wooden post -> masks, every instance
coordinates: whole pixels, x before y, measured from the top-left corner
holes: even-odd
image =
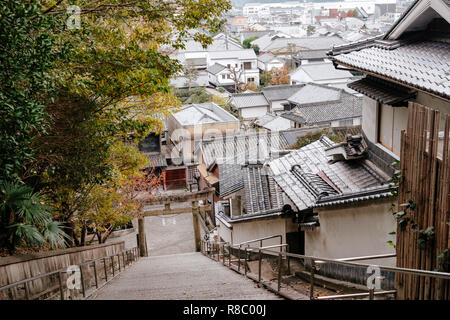
[[[139,244],[140,256],[142,257],[146,257],[148,256],[147,249],[147,245],[146,241],[145,232],[144,218],[142,217],[140,218],[138,218],[138,228],[139,240]]]
[[[194,235],[195,247],[195,251],[198,252],[200,251],[200,241],[201,241],[199,225],[199,220],[198,216],[199,212],[198,201],[192,201],[192,209],[193,221]]]

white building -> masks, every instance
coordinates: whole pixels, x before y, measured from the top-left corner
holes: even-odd
[[[207,70],[209,77],[211,83],[217,86],[229,86],[235,84],[234,76],[239,77],[239,83],[252,83],[259,84],[259,71],[257,65],[257,58],[253,49],[243,49],[241,50],[219,51],[208,52],[207,60],[208,68]]]
[[[270,71],[275,68],[275,69],[279,69],[283,67],[285,62],[281,59],[269,53],[262,55],[258,56],[257,62],[258,64],[258,68],[262,71]]]
[[[346,83],[356,79],[357,77],[353,76],[349,71],[343,70],[339,70],[335,69],[332,63],[328,61],[313,63],[304,64],[300,65],[296,70],[290,73],[291,79],[291,84],[308,83],[326,84],[335,83]]]

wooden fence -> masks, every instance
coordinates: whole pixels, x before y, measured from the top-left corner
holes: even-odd
[[[409,112],[407,130],[402,132],[401,143],[400,179],[398,200],[399,210],[404,210],[406,214],[398,219],[408,218],[407,224],[397,228],[397,267],[430,270],[449,271],[444,262],[448,259],[449,237],[449,181],[450,177],[449,162],[449,137],[450,115],[443,115],[438,111],[410,102],[408,108]],[[448,300],[450,296],[450,280],[433,280],[428,277],[396,274],[397,288],[397,298],[402,299],[425,299]],[[430,232],[424,233],[429,227],[433,227],[434,235]],[[403,205],[409,202],[413,205],[409,208]],[[425,247],[420,248],[419,239]]]
[[[104,244],[44,252],[33,254],[0,258],[0,287],[22,280],[66,268],[71,265],[78,265],[87,261],[117,254],[125,250],[125,242],[113,242]],[[58,287],[57,279],[49,278],[42,278],[30,283],[30,293],[31,297],[35,297],[57,289]],[[9,299],[19,299],[23,294],[20,288],[15,288],[9,292],[0,292],[0,300]],[[88,275],[90,279],[93,275]]]

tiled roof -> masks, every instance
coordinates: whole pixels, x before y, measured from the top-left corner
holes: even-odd
[[[269,106],[269,104],[262,92],[261,94],[260,92],[257,93],[249,93],[233,94],[231,100],[233,104],[237,109],[250,107],[263,106]]]
[[[309,133],[311,133],[323,130],[323,128],[319,128],[315,127],[317,128],[310,128],[294,129],[282,131],[279,133],[282,135],[286,142],[288,146],[290,146],[297,142],[297,138],[301,136],[303,136]]]
[[[193,104],[184,105],[181,110],[173,114],[175,118],[180,124],[184,126],[193,125],[197,125],[211,123],[230,122],[234,122],[238,121],[238,119],[214,103],[208,102],[209,103]]]
[[[265,131],[258,132],[255,132],[232,136],[227,136],[226,138],[207,141],[203,140],[200,146],[205,164],[209,167],[217,158],[220,161],[230,163],[244,164],[249,159],[253,161],[260,159],[264,160],[277,150],[282,150],[287,146],[286,142],[280,134],[276,133],[272,133]],[[224,161],[221,159],[227,159]]]
[[[273,55],[269,53],[267,53],[259,56],[258,55],[258,60],[264,63],[270,62],[271,61],[277,58]]]
[[[335,36],[329,37],[318,37],[310,38],[312,37],[292,38],[279,38],[275,39],[268,44],[264,47],[260,47],[260,50],[265,52],[272,51],[283,48],[287,48],[289,43],[294,43],[296,47],[299,47],[307,49],[331,49],[333,45],[338,45],[346,43],[344,40],[339,37]]]
[[[272,171],[274,179],[300,211],[316,206],[318,200],[327,196],[342,196],[356,192],[360,192],[368,188],[378,187],[386,183],[387,178],[378,171],[371,162],[365,159],[359,160],[347,161],[329,162],[325,154],[325,149],[333,145],[332,141],[325,136],[318,140],[297,150],[291,152],[287,155],[269,162],[269,166]]]
[[[250,165],[242,168],[242,175],[244,183],[246,203],[246,215],[259,215],[268,213],[272,213],[275,211],[281,211],[285,201],[284,195],[279,186],[276,185],[272,177],[266,172],[266,168],[260,165],[254,166]]]
[[[288,98],[289,101],[297,105],[303,105],[308,104],[325,102],[336,101],[340,100],[342,92],[341,90],[323,85],[312,84],[308,84],[301,87],[298,91]]]
[[[299,66],[299,68],[291,73],[292,77],[295,77],[295,74],[301,70],[305,72],[313,81],[328,80],[339,79],[352,78],[353,76],[349,71],[336,69],[333,64],[328,61],[326,62],[319,62],[304,64]]]
[[[384,40],[380,41],[374,40],[370,40],[359,44],[355,44],[351,47],[337,48],[331,53],[335,62],[349,67],[353,67],[359,70],[376,74],[398,83],[407,85],[433,93],[450,100],[450,43],[442,41],[433,41],[425,40],[413,42],[393,40],[394,41]]]
[[[240,50],[229,50],[217,51],[209,52],[209,56],[211,60],[220,59],[226,59],[237,58],[241,60],[245,60],[254,59],[256,60],[256,55],[253,49],[242,49]]]
[[[285,100],[286,100],[304,86],[304,84],[298,84],[296,85],[279,85],[263,87],[262,92],[268,101]]]
[[[207,68],[207,72],[211,73],[212,74],[217,74],[225,69],[227,69],[226,67],[220,64],[216,63]]]
[[[340,120],[361,117],[362,113],[362,98],[354,96],[348,93],[342,92],[342,97],[340,100],[328,102],[323,102],[300,106],[291,111],[291,114],[294,114],[303,119],[306,125],[313,125],[336,120]]]
[[[241,166],[242,165],[238,164],[218,163],[219,175],[219,182],[217,187],[216,192],[220,198],[225,197],[243,188],[244,187],[241,171]]]
[[[300,115],[295,112],[286,112],[280,115],[280,116],[284,118],[288,119],[297,123],[304,124],[306,123],[306,120]]]
[[[328,50],[329,49],[317,49],[315,50],[302,50],[297,53],[296,58],[303,60],[316,59],[321,59],[326,58],[326,54]]]
[[[185,61],[185,63],[192,63],[192,65],[197,66],[206,66],[207,62],[207,59],[205,58],[186,58]]]
[[[393,84],[393,83],[370,76],[366,76],[365,78],[348,84],[347,86],[352,89],[369,97],[377,101],[385,104],[394,105],[403,102],[409,98],[413,98],[416,94],[414,90],[398,85]]]
[[[149,166],[150,168],[155,167],[155,168],[160,167],[166,167],[168,166],[165,155],[160,153],[156,154],[148,153],[144,153],[149,159]]]

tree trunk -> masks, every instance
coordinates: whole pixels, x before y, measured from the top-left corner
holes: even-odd
[[[85,246],[86,233],[87,231],[86,224],[87,223],[83,222],[82,229],[81,228],[80,242],[80,246]]]

